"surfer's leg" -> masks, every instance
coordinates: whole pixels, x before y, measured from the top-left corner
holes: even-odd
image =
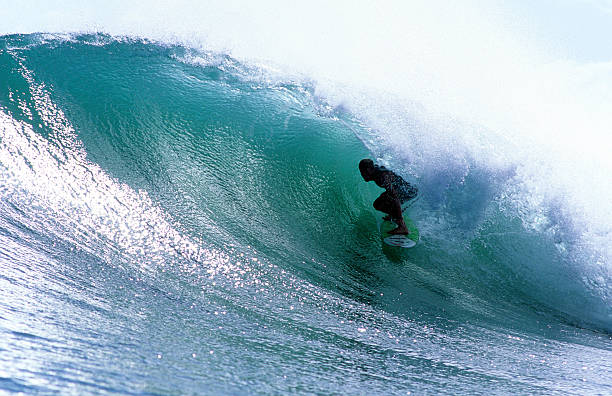
[[[400,200],[394,197],[390,194],[385,191],[383,194],[374,201],[374,208],[389,215],[399,227],[389,232],[389,234],[410,234],[403,219],[401,204]]]
[[[373,205],[376,210],[380,211],[389,215],[390,219],[393,219],[398,226],[397,228],[388,233],[393,234],[408,234],[409,232],[404,222],[402,213],[401,202],[390,194],[385,191],[375,200]]]
[[[384,192],[374,201],[373,205],[376,210],[380,211],[389,215],[394,218],[392,199],[388,193]]]
[[[385,213],[391,216],[395,220],[402,219],[402,210],[400,201],[392,196],[387,192],[385,191],[375,200],[373,205],[375,209]]]

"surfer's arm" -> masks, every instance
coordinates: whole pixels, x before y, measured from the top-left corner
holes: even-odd
[[[394,182],[395,176],[392,172],[387,172],[383,174],[382,179],[382,185],[391,196],[393,198],[397,200],[399,196],[393,182]]]

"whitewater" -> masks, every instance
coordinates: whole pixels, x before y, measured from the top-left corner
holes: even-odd
[[[503,2],[449,4],[445,2],[332,3],[152,2],[143,3],[1,2],[5,15],[0,26],[0,393],[15,394],[544,394],[612,394],[612,160],[609,133],[612,84],[610,59],[581,59],[558,43],[536,35],[518,8]],[[382,245],[378,228],[381,216],[371,205],[382,190],[362,180],[356,164],[363,158],[372,158],[419,187],[419,197],[407,211],[420,230],[420,244],[406,252]]]

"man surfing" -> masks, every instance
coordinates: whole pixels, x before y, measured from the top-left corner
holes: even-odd
[[[418,189],[407,182],[400,176],[382,166],[377,165],[370,159],[362,159],[359,164],[359,169],[363,178],[366,182],[373,181],[379,186],[386,190],[374,201],[373,205],[376,210],[386,213],[385,220],[392,220],[397,224],[397,228],[387,233],[394,235],[408,235],[409,231],[406,226],[403,217],[401,205],[417,196]]]

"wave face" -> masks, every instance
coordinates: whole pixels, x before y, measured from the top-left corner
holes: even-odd
[[[0,343],[3,365],[0,388],[9,392],[46,393],[69,389],[76,393],[369,394],[441,393],[602,394],[610,391],[612,310],[609,218],[575,211],[580,198],[554,184],[560,170],[582,171],[581,163],[551,170],[541,163],[525,164],[533,152],[513,157],[518,142],[468,124],[444,128],[430,120],[417,104],[377,96],[377,107],[356,99],[370,95],[362,92],[345,102],[313,81],[235,59],[225,53],[102,34],[68,35],[32,34],[0,37]],[[421,244],[404,254],[382,246],[377,228],[379,216],[370,205],[381,190],[362,181],[356,165],[361,158],[374,157],[420,187],[421,197],[409,210],[421,232]],[[396,122],[409,130],[384,127]]]

